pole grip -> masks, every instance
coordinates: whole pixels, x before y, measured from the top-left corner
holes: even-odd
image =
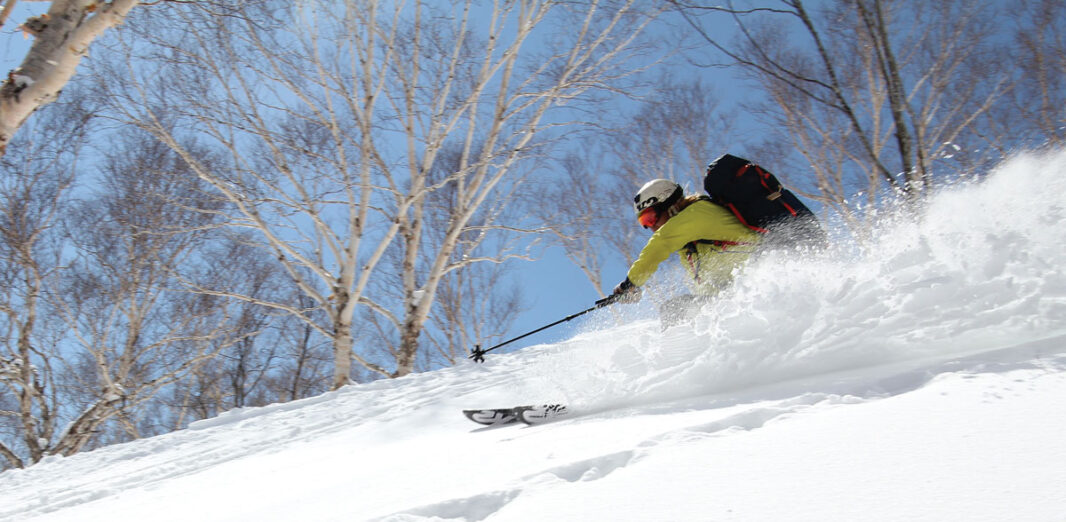
[[[611,294],[604,298],[599,300],[595,301],[595,308],[602,308],[613,304],[619,300],[619,294]]]

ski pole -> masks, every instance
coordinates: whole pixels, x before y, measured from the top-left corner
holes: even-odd
[[[496,345],[487,349],[482,350],[477,344],[469,357],[478,363],[484,363],[484,354],[496,349],[562,323],[566,322],[610,304],[614,302],[611,295],[606,298],[596,301],[595,306],[571,315],[557,321]]]

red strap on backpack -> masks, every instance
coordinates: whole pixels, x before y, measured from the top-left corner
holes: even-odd
[[[779,184],[776,188],[771,188],[767,182],[772,176],[758,166],[751,163],[749,163],[737,170],[736,177],[740,177],[747,171],[749,167],[754,167],[759,178],[761,185],[771,194],[766,198],[772,201],[779,200],[781,195],[781,191],[784,187]],[[748,227],[761,233],[767,233],[766,229],[750,225],[742,218],[736,208],[730,205],[731,211]],[[780,201],[781,205],[794,217],[798,215],[798,212],[784,201]]]
[[[750,224],[746,221],[736,207],[732,203],[728,203],[727,207],[742,224],[748,228],[761,234],[766,234],[769,232],[767,229]]]
[[[781,196],[781,190],[784,188],[779,183],[776,189],[772,189],[767,183],[767,180],[772,176],[756,165],[753,165],[759,175],[760,181],[770,194],[767,198],[772,201],[779,200]],[[798,212],[792,207],[782,200],[780,202],[789,213],[794,217],[798,215]],[[740,170],[746,170],[746,167]]]
[[[781,191],[783,187],[779,184],[776,189],[770,187],[767,182],[771,176],[758,166],[751,163],[747,163],[737,171],[735,176],[739,178],[751,167],[755,168],[760,184],[771,194],[766,198],[772,201],[779,200],[781,195]],[[727,206],[740,222],[748,228],[761,234],[767,234],[769,230],[751,224],[746,221],[736,207],[731,202]],[[797,216],[798,212],[784,201],[780,201],[783,207],[793,216]]]

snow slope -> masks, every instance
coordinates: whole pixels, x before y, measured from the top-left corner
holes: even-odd
[[[487,362],[355,386],[308,400],[230,412],[168,435],[123,444],[0,474],[0,520],[470,520],[871,520],[1066,521],[1066,339],[1066,247],[1063,242],[1066,219],[1066,152],[1024,155],[1006,162],[979,185],[952,188],[934,199],[922,223],[887,223],[871,248],[832,251],[816,259],[786,260],[767,257],[749,269],[742,284],[707,308],[694,324],[660,332],[656,322],[635,319],[615,327],[613,313],[603,312],[588,323],[588,331],[562,343],[489,356]],[[462,417],[460,409],[558,401],[571,405],[574,415],[546,425],[481,428]]]

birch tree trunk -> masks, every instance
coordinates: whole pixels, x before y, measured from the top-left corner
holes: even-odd
[[[628,73],[623,64],[636,52],[635,39],[652,17],[636,12],[633,1],[600,2],[517,1],[493,4],[488,12],[472,1],[452,3],[308,2],[273,10],[264,5],[245,5],[218,16],[193,6],[171,11],[154,26],[146,20],[138,40],[175,59],[167,63],[137,63],[131,71],[104,70],[101,75],[131,77],[129,85],[110,88],[122,118],[151,132],[183,157],[193,171],[233,206],[226,216],[231,225],[257,231],[259,246],[284,269],[294,286],[314,303],[313,311],[219,289],[200,288],[205,293],[256,302],[299,317],[334,345],[334,389],[350,382],[353,362],[382,376],[395,377],[413,372],[421,350],[419,341],[443,276],[479,262],[497,263],[526,254],[522,248],[487,252],[477,247],[498,234],[522,233],[529,228],[496,221],[522,179],[522,166],[551,135],[545,130],[580,124],[571,112],[547,123],[544,115],[563,102],[575,103],[586,91],[608,87]],[[230,159],[228,169],[209,168],[189,147],[192,142],[207,143]],[[427,229],[427,214],[435,210],[446,192],[450,211]],[[443,149],[460,151],[446,172],[438,167]],[[536,34],[543,45],[531,50],[526,44]],[[185,28],[181,34],[168,34],[168,26]]]
[[[0,156],[4,155],[11,139],[32,113],[41,107],[56,100],[64,87],[73,76],[83,57],[87,56],[90,44],[108,29],[121,23],[132,8],[139,4],[138,0],[114,0],[107,2],[96,0],[53,0],[46,14],[24,21],[20,29],[34,38],[34,43],[21,65],[10,73],[0,86]]]
[[[502,23],[494,25],[484,44],[476,76],[467,80],[473,87],[456,113],[418,114],[418,86],[432,84],[433,77],[423,77],[417,58],[400,81],[404,88],[402,101],[409,128],[422,119],[430,134],[409,136],[409,158],[417,157],[416,149],[453,139],[440,131],[462,123],[468,131],[453,142],[463,151],[443,185],[454,184],[450,212],[439,242],[426,251],[422,243],[426,197],[415,197],[410,211],[400,219],[403,242],[404,315],[400,323],[396,376],[413,372],[421,334],[443,276],[477,262],[489,261],[499,263],[520,253],[487,253],[482,257],[453,257],[465,235],[465,251],[475,251],[490,229],[503,224],[477,216],[494,216],[496,206],[488,200],[501,184],[516,185],[520,180],[520,166],[547,125],[542,119],[555,104],[574,98],[618,72],[609,72],[610,64],[618,63],[644,25],[624,23],[637,14],[631,2],[621,2],[607,10],[594,3],[574,6],[575,35],[545,57],[533,76],[523,74],[518,62],[526,44],[549,16],[554,2],[527,2],[514,3],[515,13],[500,5],[491,15],[493,20],[515,19],[513,32]],[[440,151],[439,146],[424,153],[421,164],[415,164],[410,173],[412,194],[420,194],[429,184],[427,178]],[[441,43],[415,33],[413,49],[436,49]],[[447,91],[423,102],[444,108],[451,94]],[[467,43],[456,37],[448,55],[461,56]],[[460,25],[467,26],[470,6],[466,6]],[[449,72],[464,65],[454,60],[447,63]],[[482,105],[489,109],[484,116],[479,112]]]

